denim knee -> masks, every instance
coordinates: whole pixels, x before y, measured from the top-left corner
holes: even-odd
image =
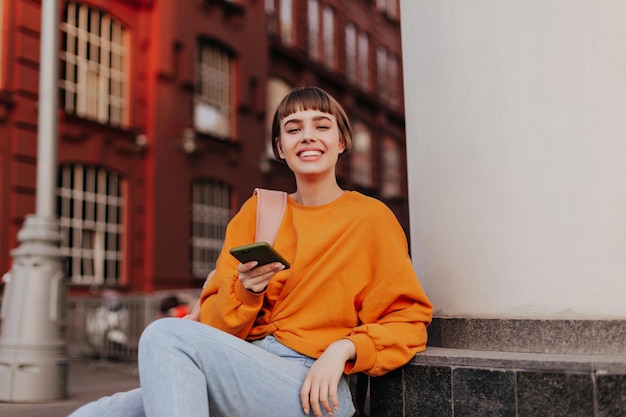
[[[141,356],[141,352],[152,347],[160,346],[175,337],[174,332],[175,326],[180,325],[181,318],[162,318],[152,322],[145,328],[140,337],[139,344],[139,353]]]

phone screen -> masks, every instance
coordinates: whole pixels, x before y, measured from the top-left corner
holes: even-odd
[[[230,253],[242,263],[253,261],[257,261],[259,266],[275,262],[279,262],[285,265],[285,269],[290,268],[290,264],[270,245],[266,242],[258,242],[253,244],[236,247],[230,249]]]

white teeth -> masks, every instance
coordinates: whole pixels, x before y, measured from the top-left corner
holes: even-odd
[[[317,156],[321,155],[321,152],[317,151],[309,150],[311,151],[303,151],[300,155],[301,157],[316,156]]]

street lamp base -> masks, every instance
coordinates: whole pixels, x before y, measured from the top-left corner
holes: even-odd
[[[12,349],[5,346],[0,346],[0,402],[42,402],[67,398],[67,383],[68,363],[64,359],[64,350],[62,346],[55,349],[42,350],[40,346],[34,349],[22,346],[17,346]]]
[[[67,360],[65,352],[65,341],[61,330],[64,323],[65,305],[64,259],[59,248],[60,235],[58,221],[52,218],[44,218],[36,216],[27,216],[24,226],[18,235],[21,246],[11,252],[14,261],[5,290],[0,315],[2,319],[0,333],[0,401],[15,402],[38,402],[64,398],[67,390]]]

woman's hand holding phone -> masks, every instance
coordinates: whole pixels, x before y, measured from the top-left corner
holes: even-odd
[[[242,263],[238,266],[239,279],[247,290],[256,293],[264,291],[273,275],[277,272],[290,267],[289,263],[279,254],[274,250],[272,246],[265,242],[260,242],[249,245],[232,248],[229,252]]]
[[[251,261],[249,262],[239,264],[238,268],[239,276],[238,278],[244,287],[249,291],[256,293],[260,293],[264,291],[272,277],[278,272],[286,268],[281,262],[275,262],[257,267],[259,261]]]

